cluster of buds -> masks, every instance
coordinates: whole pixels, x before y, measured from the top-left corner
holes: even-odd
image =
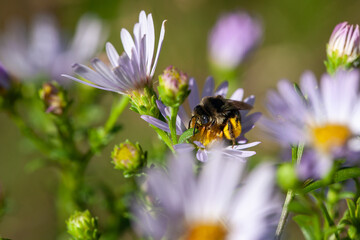
[[[44,83],[42,88],[39,93],[40,97],[43,101],[45,104],[46,108],[46,112],[55,114],[56,115],[62,115],[66,106],[66,102],[64,94],[62,90],[57,86],[56,87],[56,83]]]
[[[124,174],[125,177],[129,177],[133,175],[134,174],[140,173],[141,169],[146,165],[147,159],[147,152],[144,152],[141,147],[138,143],[134,144],[128,140],[126,140],[126,141],[114,147],[114,149],[112,153],[112,159],[116,169],[118,169],[123,170]]]
[[[327,46],[327,57],[328,59],[325,63],[329,73],[334,74],[338,68],[343,68],[347,69],[352,67],[358,65],[359,61],[360,51],[360,42],[359,25],[351,25],[346,22],[344,22],[337,25],[334,29],[330,38],[329,42]]]
[[[76,212],[68,219],[66,223],[67,225],[67,230],[69,234],[74,238],[72,239],[81,240],[97,240],[100,238],[100,234],[98,230],[97,222],[97,218],[92,217],[92,216],[88,210],[87,210],[83,212]]]
[[[169,66],[164,70],[163,74],[159,76],[159,84],[158,88],[159,96],[162,102],[167,106],[173,107],[177,107],[181,105],[189,94],[190,92],[188,88],[189,84],[188,76],[184,73],[173,66]]]

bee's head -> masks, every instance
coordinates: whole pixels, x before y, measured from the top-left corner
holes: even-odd
[[[194,108],[193,112],[193,116],[196,120],[197,124],[201,125],[205,125],[209,123],[210,121],[210,116],[209,116],[201,105],[198,105]]]

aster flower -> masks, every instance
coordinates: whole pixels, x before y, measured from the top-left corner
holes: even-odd
[[[81,18],[77,26],[73,40],[67,45],[63,44],[59,30],[53,18],[49,15],[38,15],[34,21],[31,30],[27,36],[23,23],[15,22],[8,26],[7,30],[0,39],[0,57],[4,64],[13,75],[23,80],[44,76],[62,83],[65,82],[60,77],[61,72],[70,74],[72,71],[71,66],[74,61],[84,61],[94,54],[102,43],[104,35],[103,27],[99,19],[89,15],[86,15]]]
[[[338,71],[333,77],[327,74],[323,75],[319,87],[313,74],[309,72],[304,73],[300,81],[300,89],[305,98],[295,91],[293,86],[288,80],[283,80],[278,83],[278,92],[272,91],[268,92],[268,98],[267,107],[272,117],[271,119],[263,119],[262,126],[281,143],[286,146],[304,143],[307,149],[301,161],[299,171],[299,175],[303,177],[320,177],[327,173],[335,159],[344,158],[351,162],[359,159],[360,155],[359,143],[360,123],[359,72],[355,71],[348,72],[344,71]],[[311,173],[305,169],[311,169]]]
[[[325,63],[330,73],[333,73],[340,67],[348,68],[352,66],[354,62],[359,58],[360,54],[360,40],[359,25],[351,25],[346,22],[342,22],[337,25],[336,26],[333,31],[327,46],[327,53],[328,61]]]
[[[243,61],[251,50],[259,43],[262,33],[262,28],[258,21],[245,12],[236,12],[225,14],[221,16],[212,30],[209,37],[208,47],[211,60],[214,64],[221,68],[228,69],[234,69]]]
[[[135,91],[140,91],[146,88],[152,89],[152,80],[156,67],[161,48],[165,33],[165,20],[162,24],[157,50],[154,60],[153,59],[155,44],[155,34],[153,21],[151,13],[146,16],[145,11],[141,11],[139,15],[139,22],[135,24],[133,30],[134,40],[126,29],[122,29],[120,35],[125,52],[120,56],[112,44],[108,42],[106,45],[106,50],[111,66],[107,66],[100,60],[96,58],[91,61],[93,67],[95,71],[88,67],[81,64],[74,64],[74,69],[75,73],[89,81],[88,82],[66,75],[63,76],[71,79],[97,88],[122,94],[131,94]]]
[[[223,149],[225,154],[242,159],[254,155],[255,151],[244,151],[244,149],[255,146],[261,142],[257,142],[247,143],[247,140],[244,135],[253,128],[255,123],[261,116],[259,112],[248,115],[248,110],[240,110],[241,120],[241,124],[242,128],[240,136],[235,140],[238,145],[228,146]],[[197,158],[201,161],[207,161],[207,156],[211,151],[212,144],[223,138],[209,130],[209,135],[207,131],[201,134],[202,135],[196,134],[190,141],[193,143],[184,143],[175,145],[174,148],[178,151],[191,151],[195,149],[197,150]],[[217,96],[219,95],[225,98],[228,91],[228,82],[223,82],[214,92],[214,79],[210,76],[206,82],[203,89],[201,98],[209,96]],[[193,78],[189,80],[189,88],[191,91],[188,98],[190,107],[190,109],[194,109],[200,102],[200,98],[197,83]],[[176,122],[177,134],[180,135],[186,131],[190,120],[190,118],[185,112],[183,107],[180,107]],[[167,132],[170,132],[168,122],[164,122],[153,117],[144,115],[142,118],[149,123]],[[167,121],[170,115],[170,111],[168,107],[165,107],[159,100],[157,104],[161,113]],[[242,101],[243,97],[244,92],[243,89],[239,88],[232,95],[229,99],[240,101]],[[253,95],[243,100],[247,104],[253,106],[255,102],[255,98]]]
[[[175,239],[220,240],[225,239],[248,240],[273,239],[276,225],[282,207],[274,195],[274,171],[270,165],[264,165],[259,167],[250,174],[239,188],[237,188],[244,171],[244,164],[238,161],[224,158],[218,150],[198,175],[193,172],[194,162],[192,155],[183,153],[170,161],[168,171],[153,169],[149,172],[147,184],[150,198],[157,208],[151,211],[146,211],[141,203],[133,207],[137,217],[136,228],[143,235],[157,239]]]

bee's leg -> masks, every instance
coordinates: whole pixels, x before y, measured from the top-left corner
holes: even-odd
[[[227,122],[228,128],[229,134],[230,132],[230,137],[232,141],[232,144],[234,147],[235,143],[235,136],[233,131],[233,127],[231,122],[229,119]]]

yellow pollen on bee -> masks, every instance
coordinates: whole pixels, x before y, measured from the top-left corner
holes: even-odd
[[[238,119],[234,117],[229,119],[231,126],[232,124],[232,129],[234,137],[235,138],[237,138],[241,133],[242,129],[240,121]],[[228,124],[226,124],[223,130],[224,132],[225,137],[230,140],[232,139]]]
[[[331,151],[334,148],[340,147],[344,145],[349,138],[350,138],[352,134],[350,130],[347,126],[339,124],[328,124],[321,126],[312,128],[312,132],[314,139],[314,145],[319,149],[322,151],[327,152]]]
[[[220,223],[199,223],[201,224],[196,224],[192,227],[189,230],[185,238],[183,239],[188,240],[225,240],[227,235],[228,235],[228,231],[224,225]]]

